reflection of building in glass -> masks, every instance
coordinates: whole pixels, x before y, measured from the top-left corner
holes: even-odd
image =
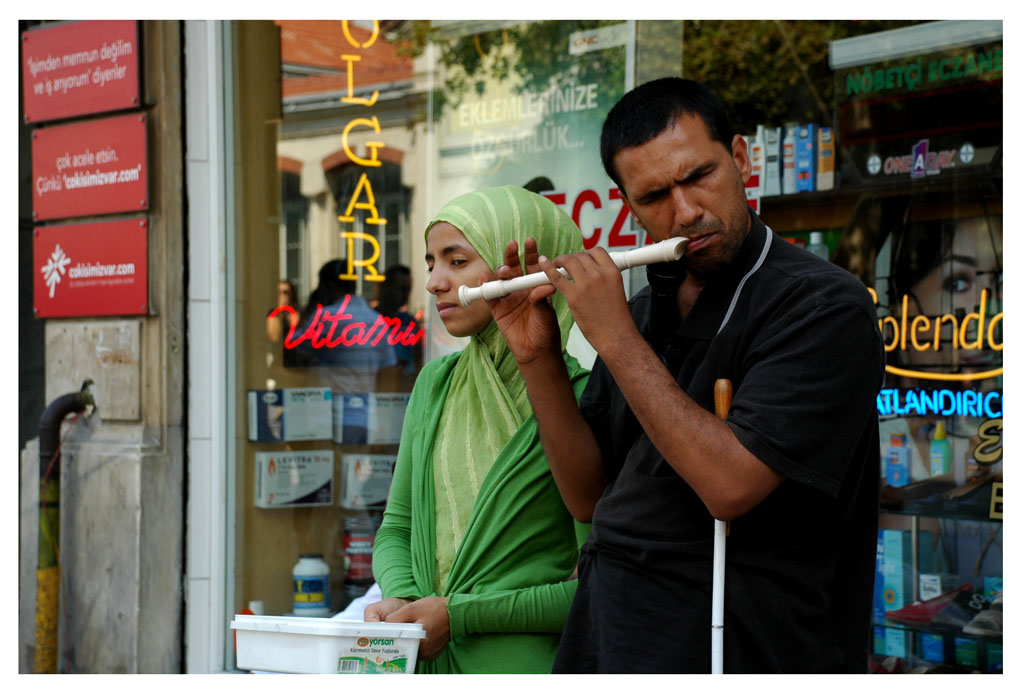
[[[291,158],[282,156],[278,158],[278,166],[281,178],[282,213],[280,251],[280,261],[281,269],[279,276],[291,282],[295,291],[295,300],[304,295],[308,289],[309,259],[303,252],[308,244],[308,202],[301,193],[300,188],[302,162]]]

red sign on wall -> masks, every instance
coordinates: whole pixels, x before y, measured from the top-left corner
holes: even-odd
[[[139,107],[139,57],[138,24],[133,19],[71,22],[23,32],[21,38],[24,105],[25,123],[32,123],[74,116]]]
[[[36,221],[42,220],[144,210],[148,207],[147,144],[146,115],[139,113],[54,127],[36,129],[32,135],[33,216]]]
[[[148,309],[147,219],[138,218],[105,222],[38,227],[34,230],[33,249],[34,307],[38,317],[66,317],[146,314]]]

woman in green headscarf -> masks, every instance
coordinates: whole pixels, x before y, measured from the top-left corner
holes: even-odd
[[[527,238],[535,239],[539,252],[551,258],[582,250],[581,233],[566,213],[545,198],[517,187],[505,186],[463,195],[449,202],[426,228],[428,291],[434,295],[441,320],[452,335],[471,338],[464,350],[428,362],[418,377],[408,405],[389,500],[374,546],[373,569],[385,599],[366,608],[365,620],[423,623],[428,633],[420,648],[417,673],[550,673],[561,632],[577,584],[572,578],[584,529],[568,514],[549,470],[522,376],[484,300],[462,308],[457,295],[459,285],[477,286],[503,263],[510,240],[524,250]],[[563,353],[577,398],[581,395],[588,373],[563,349],[573,320],[564,299],[557,293],[550,298],[561,328]]]

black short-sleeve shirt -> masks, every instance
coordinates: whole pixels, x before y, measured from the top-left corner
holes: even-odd
[[[712,412],[715,379],[730,378],[734,393],[727,424],[750,452],[786,478],[781,485],[748,514],[732,522],[726,546],[724,652],[725,672],[864,672],[867,664],[877,529],[879,475],[876,397],[883,381],[884,353],[872,302],[866,288],[849,273],[777,237],[751,211],[751,230],[730,270],[705,286],[684,324],[646,288],[629,301],[635,322],[689,396]],[[708,672],[710,668],[710,610],[714,519],[693,491],[666,462],[639,425],[603,363],[597,359],[580,406],[602,449],[610,482],[595,509],[592,528],[582,556],[579,590],[563,635],[555,670],[566,672]]]

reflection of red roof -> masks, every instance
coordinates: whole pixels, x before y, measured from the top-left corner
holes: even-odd
[[[278,158],[278,170],[295,174],[301,174],[303,163],[301,160],[279,155]]]
[[[283,96],[348,90],[348,62],[341,58],[342,54],[359,56],[361,60],[352,64],[353,81],[355,87],[411,79],[413,71],[411,58],[401,58],[396,55],[394,46],[381,36],[370,46],[366,48],[352,45],[343,33],[341,20],[275,20],[281,31],[282,63],[337,69],[337,73],[284,78],[282,88]],[[371,31],[349,21],[349,32],[357,42],[366,42],[372,35]]]
[[[321,161],[322,167],[325,172],[338,167],[344,166],[352,161],[344,150],[338,150],[333,153],[325,157]],[[377,149],[377,159],[384,162],[388,162],[400,165],[402,161],[404,154],[401,150],[394,148],[385,146]],[[363,156],[370,159],[370,151],[364,148],[364,153],[353,153],[357,156]],[[279,162],[279,168],[283,169]],[[279,161],[284,157],[279,157]]]

